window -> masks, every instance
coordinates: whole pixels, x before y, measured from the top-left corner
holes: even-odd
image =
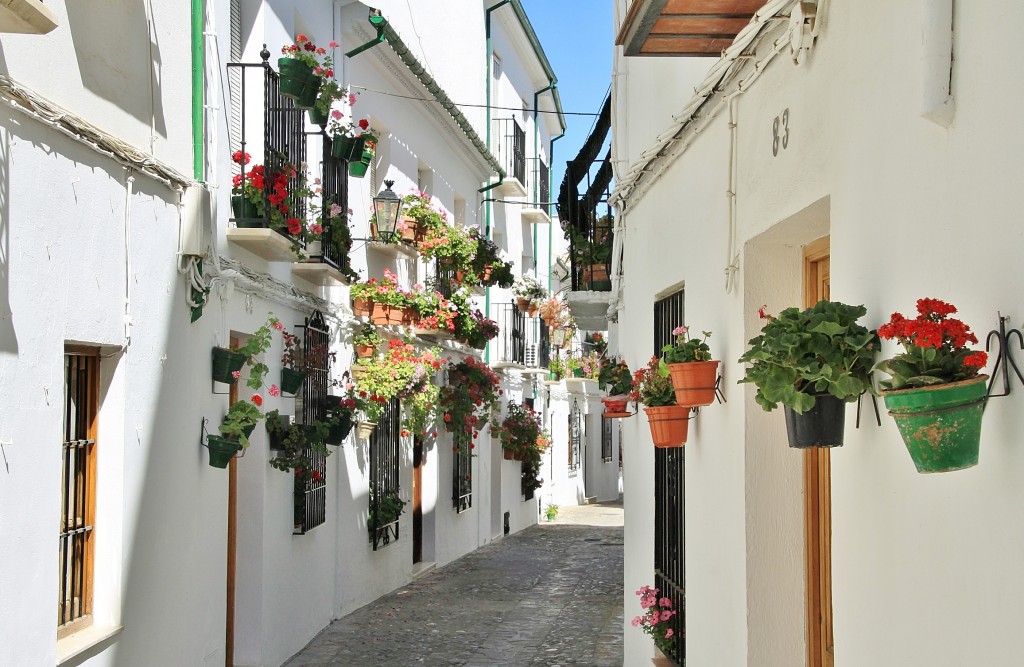
[[[609,463],[612,459],[612,419],[601,418],[602,428],[602,437],[601,441],[602,453],[602,460]]]
[[[387,516],[388,510],[385,506],[389,500],[398,497],[399,489],[400,421],[401,403],[397,398],[391,400],[379,420],[370,439],[370,479],[371,501],[370,514],[375,517]],[[374,552],[399,538],[399,523],[397,519],[381,525],[370,524],[370,538]]]
[[[575,476],[580,467],[581,453],[581,444],[584,434],[583,415],[575,398],[569,414],[569,421],[568,425],[569,433],[568,464],[568,468],[571,476]]]
[[[502,61],[500,57],[497,53],[492,53],[492,76],[495,81],[500,80],[503,72],[502,67]]]
[[[665,654],[678,664],[683,664],[685,657],[685,577],[684,558],[685,528],[684,496],[685,448],[655,448],[655,586],[661,591],[661,595],[670,598],[677,613],[672,619],[675,642]],[[673,340],[672,329],[684,325],[684,291],[680,290],[656,301],[654,308],[654,349],[656,353]]]
[[[58,639],[92,624],[93,542],[97,446],[96,442],[99,384],[99,351],[82,348],[69,349],[64,354],[64,434],[62,446],[62,473],[59,545]]]
[[[457,513],[462,513],[472,507],[472,455],[470,450],[467,446],[458,448],[453,457],[453,505]]]
[[[325,419],[327,390],[330,380],[330,359],[329,354],[330,333],[321,313],[318,311],[305,320],[303,340],[303,356],[310,366],[301,391],[301,423],[306,424]],[[310,470],[295,475],[293,496],[294,504],[294,534],[301,535],[324,523],[326,519],[326,458],[321,446],[320,451],[309,447],[304,453],[310,460]]]

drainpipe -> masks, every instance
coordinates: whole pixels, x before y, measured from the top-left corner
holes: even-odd
[[[533,152],[535,157],[534,198],[534,204],[539,203],[539,162],[538,145],[539,147],[538,102],[539,96],[545,92],[554,88],[556,84],[554,80],[549,79],[549,85],[539,90],[534,93],[533,113],[534,119],[534,148]],[[535,253],[537,248],[537,226],[533,224],[533,247]],[[534,257],[535,261],[534,270],[536,276],[536,270],[537,258]],[[549,170],[549,180],[550,178],[550,168]],[[549,183],[549,193],[550,191],[550,181]],[[549,161],[551,160],[549,153]]]
[[[192,106],[193,175],[196,181],[203,182],[205,174],[205,53],[204,35],[205,15],[205,0],[192,0],[191,4]]]
[[[369,22],[376,28],[377,34],[375,38],[345,53],[345,57],[351,58],[377,45],[386,41],[385,30],[385,20],[379,10],[371,10],[369,17]]]

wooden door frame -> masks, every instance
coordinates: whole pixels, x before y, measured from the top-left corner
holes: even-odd
[[[807,632],[808,667],[834,667],[834,645],[832,611],[831,560],[831,505],[830,450],[826,448],[810,448],[804,451],[804,494]],[[823,261],[828,261],[830,257],[829,237],[825,236],[805,246],[803,256],[805,306],[810,307],[823,298],[828,298],[829,294],[821,294],[819,270]]]

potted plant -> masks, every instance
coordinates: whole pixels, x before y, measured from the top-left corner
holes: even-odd
[[[471,356],[449,367],[447,383],[441,388],[438,403],[439,409],[444,415],[443,420],[446,431],[452,434],[454,450],[474,449],[473,439],[478,436],[480,426],[483,424],[502,394],[499,376],[483,362]]]
[[[566,377],[571,378],[583,378],[583,369],[581,359],[577,358],[570,353],[568,353],[564,361]]]
[[[558,513],[559,507],[553,503],[549,503],[545,508],[545,516],[548,522],[553,522],[556,518]]]
[[[614,358],[602,364],[601,372],[598,379],[600,385],[608,390],[609,396],[600,399],[605,407],[603,418],[617,418],[633,416],[628,411],[627,406],[632,386],[632,374],[626,361]]]
[[[369,492],[368,526],[371,533],[399,520],[399,518],[404,511],[406,502],[402,501],[397,490],[389,492],[378,492],[371,484]]]
[[[357,363],[364,371],[355,386],[356,407],[363,413],[364,419],[359,425],[361,433],[368,437],[390,400],[397,397],[403,401],[403,436],[413,433],[422,434],[433,421],[440,390],[432,377],[445,363],[437,349],[418,349],[410,343],[391,339],[385,353],[376,357],[362,359]]]
[[[349,172],[350,176],[358,178],[364,177],[375,155],[377,140],[376,136],[369,130],[369,124],[364,128],[361,127],[365,119],[360,119],[359,126],[365,131],[356,139],[362,139],[362,151],[360,155],[349,162]]]
[[[383,340],[378,333],[376,328],[373,324],[365,323],[353,338],[353,344],[355,352],[357,358],[373,357]]]
[[[568,316],[567,307],[564,301],[557,295],[552,295],[542,302],[539,308],[541,317],[552,331],[565,325],[568,321]]]
[[[238,400],[231,405],[218,428],[221,436],[207,435],[207,446],[210,454],[209,465],[218,468],[225,468],[231,459],[240,451],[250,445],[249,438],[258,422],[263,416],[258,407],[262,402],[262,397],[255,393],[250,400]]]
[[[314,106],[307,111],[311,123],[324,128],[328,122],[332,106],[338,101],[353,100],[355,96],[348,93],[347,89],[337,83],[335,79],[331,56],[326,51],[321,55],[321,62],[319,66],[313,68],[313,75],[320,77],[320,84],[318,93]],[[331,49],[338,48],[338,43],[332,40],[327,47]]]
[[[573,228],[569,228],[569,237],[573,259],[580,272],[581,280],[580,287],[594,291],[609,291],[611,287],[608,271],[612,249],[610,227],[599,227],[596,231],[593,239]]]
[[[640,603],[643,613],[632,620],[632,627],[638,627],[653,638],[659,651],[666,655],[676,653],[673,649],[675,642],[671,641],[675,634],[670,621],[676,614],[671,599],[667,597],[659,597],[659,589],[650,587],[645,585],[635,593],[641,598]],[[653,663],[657,665],[664,664],[668,667],[669,662],[661,663],[657,657]]]
[[[345,113],[338,109],[331,110],[328,119],[327,132],[331,139],[331,152],[333,157],[345,160],[350,162],[361,161],[365,147],[366,139],[372,137],[369,131],[369,121],[365,118],[355,120],[350,107],[355,103],[355,95],[349,95],[347,100],[350,108]]]
[[[632,398],[637,404],[642,403],[649,422],[653,441],[656,447],[679,447],[684,445],[687,438],[689,413],[690,408],[676,405],[674,391],[667,369],[657,357],[652,357],[647,366],[640,369],[634,374]]]
[[[855,401],[860,394],[871,389],[871,372],[873,359],[879,346],[877,335],[856,322],[867,313],[864,307],[823,300],[805,311],[794,307],[782,311],[777,317],[761,313],[767,321],[759,335],[749,341],[750,348],[738,361],[750,364],[739,383],[754,383],[757,388],[755,399],[764,410],[771,411],[781,403],[785,409],[790,446],[799,448],[841,446],[843,442],[845,403]]]
[[[282,330],[283,344],[283,351],[281,359],[282,365],[280,391],[284,393],[294,395],[299,391],[306,376],[301,342],[298,337],[285,330]]]
[[[410,301],[413,319],[416,327],[430,333],[454,334],[456,330],[456,321],[458,314],[458,304],[448,299],[439,291],[429,289],[418,283],[410,294]]]
[[[461,283],[466,279],[466,273],[470,271],[477,248],[477,242],[465,228],[443,224],[435,228],[428,229],[423,239],[419,244],[419,252],[424,258],[438,261],[439,266],[455,274],[455,281]]]
[[[350,293],[353,299],[353,311],[364,312],[368,301],[372,303],[371,321],[375,324],[400,326],[404,321],[406,308],[410,305],[409,294],[400,287],[397,276],[385,268],[383,280],[372,278],[368,281],[351,286]]]
[[[673,330],[673,334],[676,338],[674,343],[664,346],[662,350],[663,360],[667,363],[675,391],[677,404],[690,407],[708,406],[715,400],[715,391],[719,361],[713,361],[706,341],[711,336],[710,332],[702,332],[703,339],[690,338],[688,326],[680,326]]]
[[[536,449],[541,432],[541,423],[538,414],[527,407],[517,403],[509,402],[506,417],[499,423],[496,419],[492,423],[492,435],[498,435],[503,449],[503,455],[506,460],[524,460],[529,455],[527,450]]]
[[[599,379],[603,361],[601,355],[594,351],[590,351],[583,354],[580,359],[580,369],[581,373],[580,377],[587,379],[595,380]]]
[[[566,371],[565,363],[560,357],[556,356],[549,360],[548,366],[549,380],[557,382],[557,381],[561,381]]]
[[[540,303],[547,298],[547,290],[535,277],[524,275],[518,278],[513,288],[513,293],[516,297],[517,301],[517,307],[520,312],[528,313],[530,317],[535,317],[538,311]]]
[[[279,330],[283,328],[278,319],[271,314],[265,324],[260,326],[241,346],[225,348],[215,346],[212,350],[212,380],[227,384],[234,384],[240,376],[240,371],[247,363],[251,368],[247,385],[253,389],[260,389],[263,385],[263,378],[270,368],[255,358],[270,348],[272,330]]]
[[[879,363],[875,368],[889,374],[891,378],[880,383],[885,404],[896,424],[919,473],[946,472],[972,467],[978,463],[981,424],[986,398],[986,375],[978,374],[987,362],[987,353],[970,349],[967,344],[978,344],[978,339],[965,323],[949,316],[958,312],[954,305],[935,299],[925,298],[917,301],[918,316],[912,320],[894,312],[889,322],[878,328],[878,335],[883,339],[896,340],[903,346],[904,352]]]
[[[280,92],[282,96],[292,99],[299,109],[310,109],[316,104],[322,83],[321,76],[325,70],[324,65],[330,66],[330,59],[325,48],[317,47],[305,34],[298,34],[294,44],[283,46],[281,50],[282,56],[277,62],[280,73]]]

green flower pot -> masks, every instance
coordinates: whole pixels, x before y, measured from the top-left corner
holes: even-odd
[[[341,159],[348,161],[355,159],[361,159],[365,140],[363,137],[354,137],[343,135],[335,135],[332,141],[331,148],[332,156]]]
[[[219,436],[209,435],[207,438],[207,444],[209,452],[209,466],[217,468],[226,468],[231,459],[242,449],[241,445],[234,441]]]
[[[320,77],[314,75],[311,68],[301,61],[293,58],[280,58],[278,62],[280,74],[280,92],[282,96],[292,99],[297,107],[303,109],[309,109],[314,106],[320,89]]]
[[[949,472],[977,465],[979,455],[981,424],[987,393],[986,382],[987,374],[965,381],[920,388],[883,392],[884,401],[890,415],[894,418],[913,461],[919,473]]]
[[[291,368],[282,368],[281,375],[281,384],[280,389],[282,393],[291,394],[296,394],[301,388],[303,381],[305,380],[306,374],[300,371],[295,370]]]
[[[328,434],[324,442],[328,445],[337,446],[341,445],[344,440],[351,431],[353,424],[350,417],[346,416],[342,416],[338,422],[330,426]]]
[[[572,373],[573,377],[578,378],[582,378],[583,376],[583,369],[581,368],[576,368],[578,369],[573,369]]]
[[[228,384],[234,384],[236,380],[232,373],[240,371],[248,359],[246,355],[229,349],[218,347],[214,347],[212,351],[212,379],[217,382]]]
[[[232,195],[231,200],[231,207],[236,227],[241,228],[258,228],[266,226],[266,222],[259,213],[256,205],[247,198],[240,195]]]
[[[314,107],[309,109],[308,112],[309,119],[312,124],[317,125],[324,128],[328,122],[328,113],[321,113],[319,109],[314,105]]]
[[[349,163],[349,172],[350,176],[358,178],[363,178],[367,171],[370,163],[367,159],[366,161],[352,162]]]

